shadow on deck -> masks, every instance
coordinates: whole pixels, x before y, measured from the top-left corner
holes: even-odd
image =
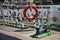
[[[60,28],[51,28],[51,30],[52,30],[60,32]]]
[[[21,40],[23,39],[19,39],[15,37],[10,36],[3,34],[0,33],[0,40]]]

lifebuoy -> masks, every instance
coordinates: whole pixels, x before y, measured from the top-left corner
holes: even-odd
[[[24,17],[28,20],[35,20],[37,18],[38,14],[38,10],[35,6],[26,6],[24,10]],[[34,17],[30,18],[26,15],[29,15],[26,13],[27,11],[30,7],[32,7],[35,11],[36,13],[32,16]]]

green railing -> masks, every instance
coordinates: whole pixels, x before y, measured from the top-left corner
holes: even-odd
[[[58,24],[51,24],[51,26],[50,24],[51,28],[60,28],[60,25]]]

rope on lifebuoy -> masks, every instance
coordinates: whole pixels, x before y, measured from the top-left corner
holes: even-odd
[[[35,20],[37,18],[38,14],[38,10],[35,6],[26,6],[24,10],[24,17],[28,20]],[[36,11],[34,12],[36,12],[34,16],[33,14],[33,18],[29,18],[27,15],[29,14],[26,14],[27,10],[31,7]]]

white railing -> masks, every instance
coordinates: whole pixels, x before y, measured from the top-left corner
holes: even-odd
[[[27,5],[21,5],[9,4],[4,4],[3,2],[3,5],[8,6],[14,6],[25,7]],[[49,7],[54,5],[35,5],[38,7],[42,7],[41,6],[45,7]]]

